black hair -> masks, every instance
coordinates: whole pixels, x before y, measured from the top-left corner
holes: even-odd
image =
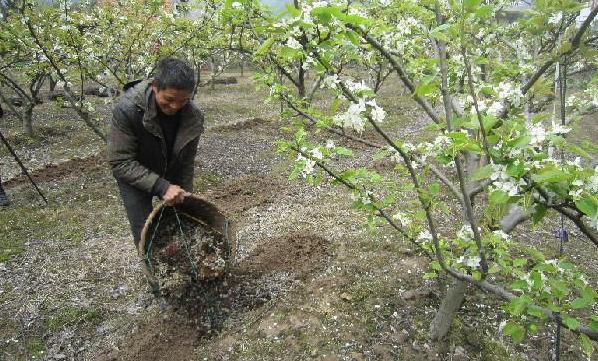
[[[159,91],[169,88],[173,88],[181,90],[186,90],[193,91],[196,84],[194,71],[188,63],[182,60],[174,58],[164,58],[157,63],[155,71],[154,83]]]

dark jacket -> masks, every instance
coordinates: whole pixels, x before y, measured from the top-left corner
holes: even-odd
[[[171,159],[167,159],[166,143],[159,124],[157,107],[150,81],[143,81],[127,91],[122,99],[114,109],[108,142],[108,159],[112,169],[114,177],[119,181],[129,184],[141,190],[155,195],[162,196],[168,186],[172,183],[180,186],[187,191],[193,192],[193,185],[194,161],[200,136],[204,129],[203,124],[204,118],[202,113],[191,101],[180,110],[180,121],[173,147]]]

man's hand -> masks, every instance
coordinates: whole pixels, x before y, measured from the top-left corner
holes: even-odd
[[[162,198],[167,204],[172,205],[181,203],[188,194],[186,191],[177,185],[170,185],[165,193]]]

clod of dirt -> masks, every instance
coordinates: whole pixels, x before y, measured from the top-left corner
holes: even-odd
[[[328,255],[328,241],[321,237],[297,232],[267,240],[267,241],[257,247],[253,251],[239,266],[240,272],[248,272],[262,274],[267,274],[274,271],[285,271],[294,273],[301,278],[311,273],[323,265]]]

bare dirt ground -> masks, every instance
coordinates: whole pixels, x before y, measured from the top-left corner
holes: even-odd
[[[44,132],[32,141],[18,136],[18,124],[11,119],[10,139],[28,151],[23,155],[34,177],[49,198],[51,205],[44,207],[5,153],[0,153],[0,171],[8,179],[5,185],[14,205],[0,211],[0,348],[0,360],[344,360],[550,360],[551,333],[542,333],[525,344],[515,345],[501,335],[497,327],[504,317],[498,302],[472,290],[447,340],[440,344],[431,344],[427,338],[428,327],[443,294],[446,280],[431,282],[421,280],[429,261],[411,249],[400,236],[383,227],[367,229],[363,217],[351,208],[347,192],[324,183],[317,187],[287,180],[290,162],[275,152],[274,142],[282,137],[276,104],[262,105],[249,79],[240,77],[240,84],[200,91],[199,102],[206,112],[208,129],[202,137],[196,163],[196,191],[212,201],[235,223],[240,252],[229,274],[222,280],[186,288],[181,296],[162,301],[154,298],[142,275],[116,187],[101,153],[103,146],[75,122],[72,114],[57,112],[65,133]],[[427,124],[412,104],[401,108],[408,124],[398,128],[403,134],[417,134]],[[597,256],[576,233],[568,249],[584,264],[592,266]],[[579,360],[580,352],[574,336],[566,336],[563,360]],[[361,148],[350,161],[355,167],[372,157],[372,152]],[[537,243],[551,236],[550,228],[533,229]],[[40,129],[51,129],[57,120],[37,119]],[[52,112],[51,104],[44,104],[41,111]]]

